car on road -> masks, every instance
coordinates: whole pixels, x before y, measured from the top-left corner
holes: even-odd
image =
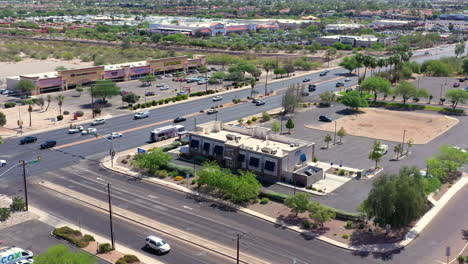
[[[454,88],[460,87],[460,83],[455,82],[453,85]]]
[[[174,123],[178,123],[186,121],[186,118],[184,117],[178,117],[173,120]]]
[[[123,137],[123,134],[122,134],[118,132],[113,132],[106,138],[110,139]]]
[[[256,98],[252,98],[252,103],[256,103],[261,99]]]
[[[301,81],[305,83],[311,81],[311,79],[307,78],[305,78]]]
[[[55,147],[57,143],[57,142],[53,140],[49,140],[47,141],[46,141],[40,145],[41,150],[42,149],[46,149],[48,148]]]
[[[0,167],[5,167],[7,163],[6,164],[6,160],[0,160]]]
[[[207,112],[208,116],[209,115],[213,114],[218,113],[218,110],[211,108],[213,109],[209,109]]]
[[[97,133],[97,129],[95,128],[89,128],[81,131],[81,135],[95,134]]]
[[[215,98],[214,96],[212,100],[215,101],[221,101],[223,99],[222,96],[215,96]]]
[[[257,100],[256,105],[257,106],[265,105],[265,101],[261,100]]]
[[[459,82],[464,82],[465,80],[465,78],[459,78]]]
[[[73,134],[82,132],[81,131],[81,130],[77,128],[72,128],[68,130],[68,134]]]
[[[317,85],[315,84],[309,84],[308,88],[309,92],[317,91],[316,90]]]
[[[94,120],[91,124],[91,126],[95,126],[105,124],[105,120],[103,119],[98,119]]]
[[[348,82],[352,80],[348,77],[347,77],[343,80],[346,82]]]
[[[155,92],[147,92],[146,91],[145,96],[155,96]]]
[[[164,240],[158,237],[154,236],[150,235],[152,236],[148,236],[145,240],[145,247],[151,249],[155,251],[159,254],[166,253],[170,251],[171,249],[170,245]]]
[[[323,71],[325,72],[322,72],[318,75],[322,76],[326,76],[327,74],[327,72]]]
[[[33,143],[37,141],[37,137],[33,136],[28,136],[20,140],[20,144],[22,145],[30,143]]]
[[[328,73],[332,72],[331,71],[327,69],[328,70],[323,71],[327,73]]]
[[[430,55],[430,52],[426,51],[425,53],[424,51],[424,55]]]
[[[336,85],[336,87],[344,87],[344,83],[340,82],[337,82]]]
[[[142,112],[138,112],[134,115],[134,119],[140,119],[149,117],[149,111],[144,111]]]
[[[326,122],[331,122],[333,121],[332,118],[331,118],[327,116],[322,115],[320,116],[319,117],[319,121]]]

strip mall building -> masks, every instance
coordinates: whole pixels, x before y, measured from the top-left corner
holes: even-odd
[[[157,59],[119,64],[91,67],[76,69],[34,74],[15,76],[7,78],[7,89],[13,90],[16,84],[21,80],[31,80],[36,86],[36,90],[31,94],[35,95],[47,92],[60,91],[65,91],[78,85],[85,85],[93,83],[98,80],[107,79],[117,81],[125,81],[137,79],[143,76],[150,74],[154,75],[177,71],[186,71],[190,69],[196,68],[206,64],[205,56],[198,55],[191,59],[186,56]]]

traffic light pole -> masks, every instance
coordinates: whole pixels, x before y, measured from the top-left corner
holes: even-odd
[[[23,180],[24,184],[25,200],[25,210],[28,211],[28,193],[27,188],[26,171],[26,161],[22,160],[20,162],[23,168]]]

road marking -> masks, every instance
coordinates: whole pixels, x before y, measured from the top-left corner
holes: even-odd
[[[191,210],[193,210],[193,208],[187,206],[183,206],[183,208]]]
[[[102,181],[103,181],[105,180],[99,177],[98,177],[95,179]]]
[[[147,195],[147,197],[155,199],[159,197],[149,194],[151,195]]]

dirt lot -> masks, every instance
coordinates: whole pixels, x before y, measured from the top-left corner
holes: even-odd
[[[348,134],[358,136],[373,138],[398,142],[402,140],[404,130],[406,130],[406,140],[412,139],[414,144],[425,144],[448,130],[459,122],[458,119],[436,114],[430,114],[387,110],[379,109],[363,109],[361,113],[346,116],[337,120],[337,128],[344,127]],[[333,132],[335,128],[334,121],[317,127],[306,125],[306,127],[316,129]]]

